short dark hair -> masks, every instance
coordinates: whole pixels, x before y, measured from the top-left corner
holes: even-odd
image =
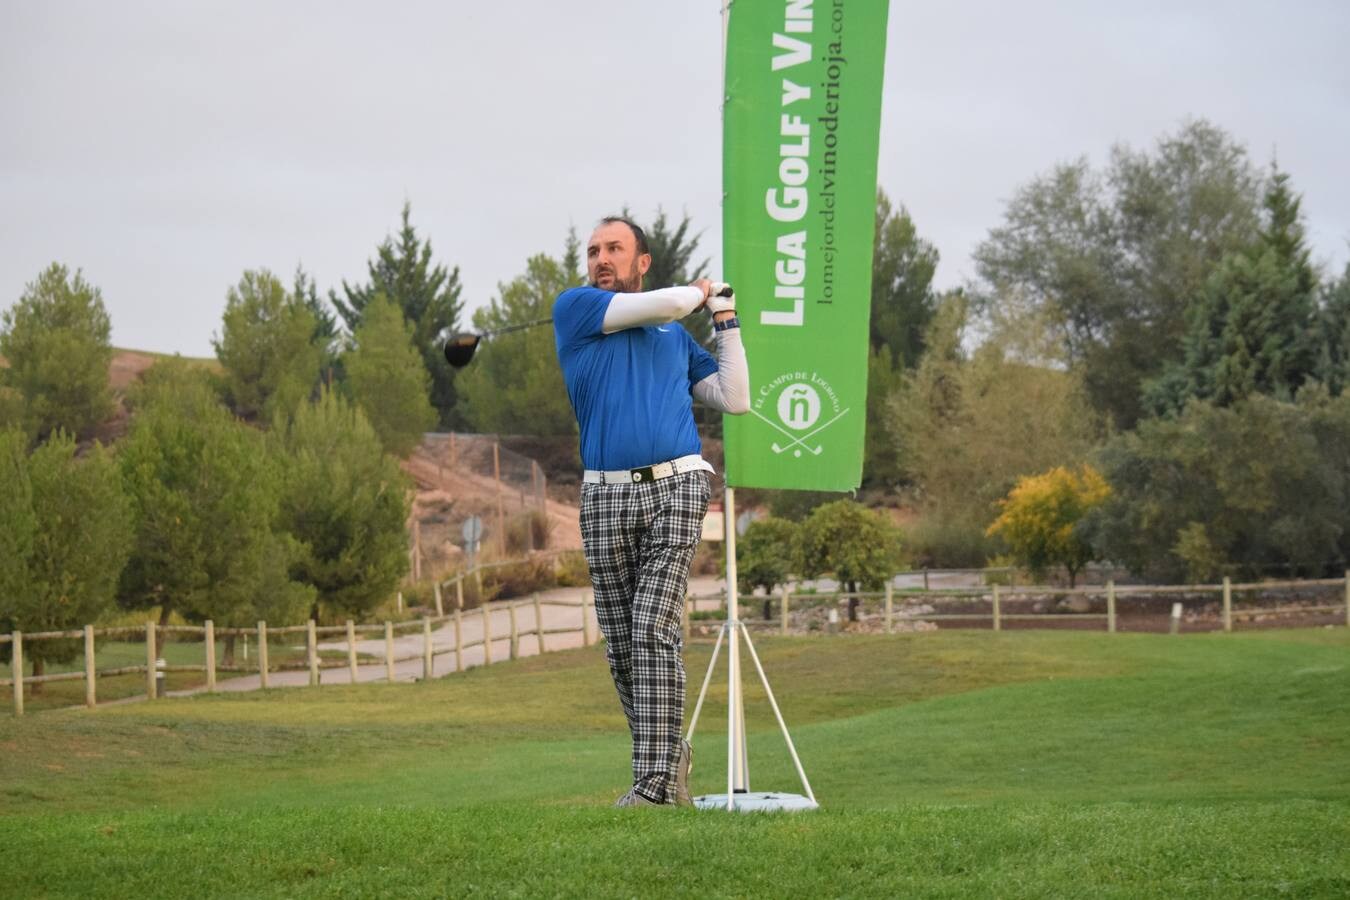
[[[618,215],[610,215],[601,219],[599,225],[601,226],[616,223],[621,223],[629,227],[636,239],[636,247],[639,254],[650,254],[649,245],[644,231],[638,224],[626,216]]]

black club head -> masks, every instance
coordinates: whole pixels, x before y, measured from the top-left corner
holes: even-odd
[[[451,336],[445,342],[443,350],[446,361],[453,367],[461,368],[467,365],[471,360],[481,339],[481,335],[469,333],[459,333]]]

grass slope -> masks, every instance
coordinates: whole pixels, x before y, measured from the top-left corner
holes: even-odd
[[[419,685],[339,687],[175,701],[0,719],[0,859],[15,896],[709,895],[766,896],[1344,896],[1350,893],[1350,664],[1350,632],[1343,630],[1182,637],[1025,632],[761,640],[759,647],[823,810],[795,816],[736,816],[680,810],[619,811],[607,807],[628,781],[625,732],[600,650],[556,653]],[[753,787],[799,789],[765,704],[748,691]],[[725,789],[724,688],[720,684],[696,736],[695,792]],[[710,647],[690,647],[691,695],[699,685]]]

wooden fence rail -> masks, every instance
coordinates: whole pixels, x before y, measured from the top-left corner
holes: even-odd
[[[464,671],[464,650],[482,647],[484,665],[493,663],[492,643],[506,640],[509,659],[519,658],[521,638],[534,636],[536,653],[547,652],[545,636],[581,633],[583,646],[594,644],[592,597],[588,591],[580,600],[545,600],[537,595],[480,606],[482,636],[468,640],[464,635],[464,612],[458,604],[451,613],[404,622],[319,626],[314,622],[278,627],[259,621],[255,628],[178,625],[121,626],[0,635],[0,643],[11,644],[13,677],[0,682],[12,688],[14,714],[24,714],[24,686],[78,680],[86,683],[86,706],[96,707],[98,679],[130,674],[145,674],[148,700],[161,695],[160,678],[171,673],[206,673],[206,691],[218,691],[217,673],[257,673],[262,688],[267,689],[271,672],[308,670],[310,685],[320,685],[323,670],[347,669],[350,684],[359,681],[360,657],[376,657],[385,668],[385,681],[396,681],[395,664],[421,660],[423,680],[434,677],[436,658],[455,655],[455,671]],[[746,605],[766,600],[778,604],[777,629],[788,635],[794,604],[798,612],[848,601],[882,601],[883,631],[893,633],[897,622],[940,621],[989,621],[993,630],[1001,630],[1004,622],[1051,620],[1105,621],[1107,632],[1117,632],[1119,595],[1189,595],[1209,602],[1217,593],[1222,601],[1222,630],[1231,632],[1233,620],[1265,615],[1344,612],[1346,625],[1350,627],[1350,570],[1345,578],[1234,584],[1226,578],[1222,584],[1170,586],[1118,586],[1110,581],[1101,586],[1067,589],[1045,587],[992,585],[985,589],[910,591],[887,586],[884,591],[810,593],[783,589],[771,597],[746,597]],[[84,639],[84,670],[23,676],[25,647],[42,640]],[[1345,597],[1341,603],[1281,608],[1233,608],[1233,593],[1333,587],[1342,586]],[[1098,596],[1106,598],[1106,612],[1005,612],[1005,599],[1038,594],[1056,596]],[[96,668],[95,639],[131,634],[145,636],[146,664]],[[205,664],[169,663],[153,654],[167,635],[200,636],[206,646]],[[217,638],[255,636],[258,656],[254,665],[218,664],[216,657]],[[305,634],[305,659],[269,664],[269,642],[274,636]],[[543,606],[580,609],[580,621],[577,625],[545,626]],[[962,598],[977,598],[990,605],[985,612],[940,612],[933,604]],[[318,635],[342,635],[346,651],[342,659],[323,658],[318,647]],[[421,645],[417,653],[395,654],[394,633],[421,631]],[[723,594],[687,597],[684,627],[687,639],[700,602],[724,602]],[[358,653],[357,634],[384,634],[382,654]],[[507,633],[493,633],[492,613],[507,612]],[[533,627],[522,628],[516,612],[524,606],[534,610]],[[453,628],[453,644],[437,643],[434,629]],[[700,619],[707,624],[722,624],[717,619]]]

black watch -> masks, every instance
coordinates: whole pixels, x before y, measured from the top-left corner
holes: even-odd
[[[713,327],[716,332],[724,331],[740,327],[739,319],[734,315],[730,318],[719,322],[714,320]]]

